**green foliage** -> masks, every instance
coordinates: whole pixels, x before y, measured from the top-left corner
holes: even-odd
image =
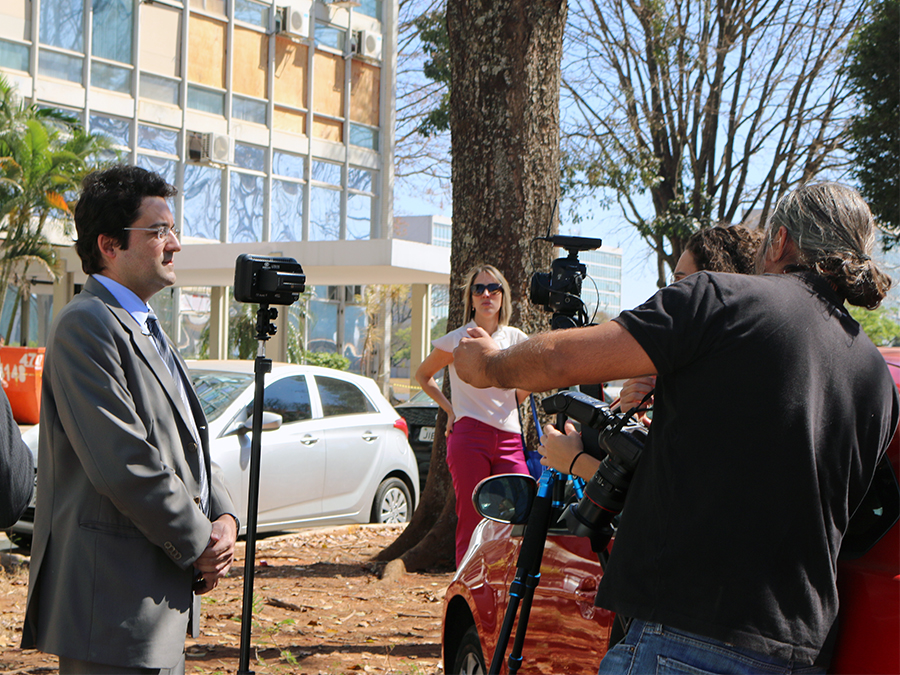
[[[858,307],[849,307],[850,315],[860,324],[862,329],[876,346],[895,346],[900,345],[900,324],[888,317],[886,309],[882,307],[875,310],[868,310]]]
[[[429,79],[446,85],[446,89],[437,108],[429,112],[420,124],[417,130],[422,136],[429,137],[449,130],[450,122],[450,98],[451,76],[449,36],[447,31],[445,10],[441,9],[427,13],[416,19],[415,24],[423,50],[429,58],[423,68],[423,74]]]
[[[350,359],[338,353],[315,351],[306,351],[302,353],[303,362],[309,365],[319,366],[341,370],[348,370],[350,363]]]
[[[411,326],[394,329],[391,336],[391,347],[392,351],[391,358],[391,362],[393,366],[398,366],[404,362],[409,360],[411,349]]]
[[[432,341],[444,335],[448,332],[447,327],[448,319],[444,317],[435,322],[431,330],[431,339]]]
[[[850,125],[851,151],[855,157],[854,173],[863,194],[880,224],[888,232],[882,241],[887,249],[900,242],[900,0],[869,0],[867,19],[857,31],[849,47],[850,62],[847,68],[847,73],[861,109]]]
[[[48,219],[53,218],[61,222],[68,232],[71,226],[71,211],[67,196],[75,191],[83,178],[96,164],[101,152],[111,145],[105,137],[86,133],[74,117],[61,112],[24,104],[12,86],[0,75],[0,231],[4,236],[0,249],[0,298],[5,298],[7,286],[12,283],[18,287],[21,296],[30,298],[29,267],[35,265],[54,275],[55,254],[43,230]]]

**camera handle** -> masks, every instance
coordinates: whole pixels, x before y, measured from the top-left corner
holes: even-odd
[[[275,334],[276,326],[272,323],[277,317],[277,308],[269,308],[268,304],[260,304],[257,314],[256,337],[259,342],[258,351],[254,366],[255,380],[255,388],[253,408],[247,519],[241,628],[241,640],[238,675],[253,675],[254,671],[249,670],[250,646],[250,636],[252,620],[256,533],[258,518],[258,505],[260,474],[261,441],[265,374],[271,372],[273,362],[265,356],[265,345],[270,336]]]

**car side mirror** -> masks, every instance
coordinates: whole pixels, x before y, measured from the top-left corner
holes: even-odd
[[[537,490],[536,481],[530,475],[518,474],[501,474],[486,478],[479,483],[473,492],[473,501],[475,509],[482,517],[499,522],[513,524],[522,524],[527,522]]]
[[[268,411],[264,411],[262,415],[262,432],[280,429],[283,423],[283,418],[280,414]],[[231,427],[225,435],[250,433],[252,430],[252,413],[247,418]]]

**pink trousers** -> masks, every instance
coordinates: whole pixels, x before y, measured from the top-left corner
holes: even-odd
[[[468,548],[471,536],[480,519],[473,505],[472,494],[475,487],[483,479],[491,475],[507,473],[529,473],[522,447],[521,434],[503,431],[467,416],[456,420],[447,441],[447,463],[452,478],[456,499],[456,509],[458,520],[456,530],[456,562],[458,566]]]

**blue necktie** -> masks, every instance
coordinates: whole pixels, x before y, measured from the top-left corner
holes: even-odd
[[[180,395],[189,413],[191,408],[187,394],[185,381],[166,337],[160,328],[158,320],[154,313],[150,313],[147,318],[147,327],[158,351],[178,387]],[[209,515],[209,487],[204,457],[199,442],[199,436],[193,416],[188,415],[192,430],[198,443],[200,474],[199,479],[201,495],[200,500],[200,507],[204,514]]]

